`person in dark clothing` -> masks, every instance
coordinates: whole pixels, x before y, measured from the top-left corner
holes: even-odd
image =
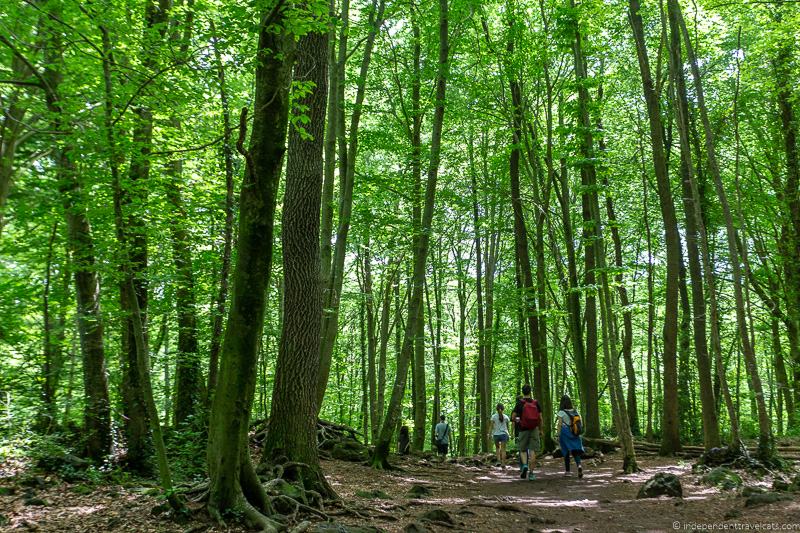
[[[398,443],[398,454],[405,455],[409,453],[410,449],[409,429],[408,426],[403,425],[400,430],[399,434]]]
[[[531,397],[531,387],[528,383],[522,387],[522,398],[517,401],[511,417],[517,428],[517,442],[520,458],[520,478],[534,480],[535,476],[530,470],[529,464],[534,467],[536,459],[536,453],[540,448],[540,429],[542,408],[539,401]]]

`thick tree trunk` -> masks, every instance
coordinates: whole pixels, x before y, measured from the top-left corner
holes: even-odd
[[[245,178],[240,194],[240,210],[236,264],[234,269],[231,293],[232,297],[220,360],[219,382],[212,401],[207,452],[210,482],[208,507],[212,516],[221,521],[222,512],[241,511],[248,521],[263,528],[276,527],[262,514],[271,510],[250,459],[247,435],[252,402],[255,390],[256,369],[263,328],[267,286],[271,270],[274,217],[278,185],[284,152],[289,103],[288,89],[290,80],[294,37],[274,27],[283,20],[283,14],[279,9],[271,21],[268,9],[261,20],[256,71],[253,130],[248,151],[243,148],[246,120],[246,110],[241,117],[238,149],[246,157]]]
[[[432,131],[430,155],[424,205],[421,221],[421,231],[415,247],[412,279],[411,300],[402,346],[397,363],[397,371],[390,401],[376,445],[371,462],[374,468],[383,468],[388,466],[387,460],[393,434],[399,420],[406,383],[409,363],[413,353],[414,336],[417,329],[417,321],[422,319],[418,313],[421,307],[424,275],[432,224],[439,165],[445,107],[446,85],[448,73],[449,44],[448,35],[448,0],[439,0],[439,43],[438,66],[436,78],[435,105]]]
[[[298,45],[294,81],[311,82],[315,89],[300,101],[306,107],[309,120],[303,133],[295,127],[290,128],[282,225],[282,238],[284,285],[283,307],[284,317],[274,382],[268,432],[264,442],[263,461],[272,462],[279,460],[302,463],[290,476],[301,481],[307,490],[313,490],[326,497],[336,496],[320,470],[316,436],[317,412],[315,387],[318,382],[322,301],[320,277],[320,216],[323,175],[323,151],[327,93],[328,36],[324,33],[310,32],[301,38]]]
[[[679,289],[679,272],[681,259],[680,240],[671,189],[670,179],[667,170],[664,146],[663,129],[658,98],[651,75],[645,40],[642,18],[640,14],[639,0],[629,0],[629,20],[633,31],[649,121],[650,137],[659,201],[664,227],[664,234],[667,258],[665,317],[663,329],[664,401],[662,412],[662,442],[661,453],[667,456],[681,450],[679,430],[677,368],[677,348]]]

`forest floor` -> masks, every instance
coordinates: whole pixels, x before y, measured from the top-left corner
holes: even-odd
[[[469,466],[450,462],[439,466],[421,457],[396,458],[400,471],[376,471],[356,463],[323,460],[323,468],[329,480],[350,509],[361,515],[341,514],[335,517],[339,525],[308,531],[347,532],[342,524],[365,527],[353,531],[455,531],[595,532],[630,532],[712,530],[751,530],[800,531],[800,494],[792,494],[787,500],[749,508],[736,490],[726,492],[701,484],[699,475],[691,472],[691,463],[669,458],[649,456],[639,458],[642,473],[622,475],[619,454],[608,454],[602,459],[584,461],[584,479],[563,476],[563,459],[543,458],[535,469],[536,481],[520,480],[516,464],[505,469],[494,466]],[[135,484],[86,486],[44,477],[38,488],[22,487],[9,476],[14,465],[0,465],[0,531],[213,533],[245,531],[239,527],[223,528],[210,524],[204,513],[199,513],[187,524],[178,524],[152,511],[161,501],[146,488]],[[674,473],[682,480],[684,498],[635,499],[645,480],[660,472]],[[746,485],[770,489],[773,479],[744,476]],[[425,486],[427,494],[414,498],[407,494],[414,485]]]

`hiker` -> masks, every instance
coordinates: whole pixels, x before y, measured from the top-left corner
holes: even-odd
[[[498,459],[498,465],[505,469],[506,467],[506,445],[509,439],[509,433],[508,424],[510,420],[508,416],[504,415],[504,404],[498,403],[496,407],[496,413],[492,415],[491,419],[492,431],[492,436],[496,450],[496,455]]]
[[[574,457],[575,462],[578,470],[578,478],[583,478],[583,473],[581,460],[584,450],[580,436],[583,432],[583,423],[578,411],[574,409],[571,399],[565,393],[562,397],[557,415],[560,427],[559,434],[559,441],[564,460],[565,468],[565,477],[570,477],[570,456]]]
[[[534,480],[535,476],[530,470],[529,466],[535,466],[536,458],[536,451],[540,449],[541,404],[531,397],[531,387],[528,383],[522,387],[522,398],[517,401],[511,418],[517,423],[518,447],[520,459],[520,478]]]
[[[435,432],[434,436],[440,460],[440,463],[443,462],[448,452],[451,436],[450,426],[446,422],[446,418],[443,413],[440,417],[440,422],[435,427]]]
[[[403,425],[400,430],[399,434],[398,443],[398,454],[403,455],[408,455],[410,448],[409,429],[407,425]]]

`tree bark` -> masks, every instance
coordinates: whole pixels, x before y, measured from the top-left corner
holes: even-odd
[[[691,155],[689,108],[681,51],[680,23],[672,1],[668,3],[668,13],[670,33],[670,70],[676,97],[675,107],[677,124],[679,133],[680,159],[680,171],[682,187],[687,251],[691,288],[694,350],[697,364],[700,387],[704,447],[709,450],[720,445],[719,421],[717,417],[716,402],[711,375],[711,366],[708,352],[706,318],[706,302],[699,247],[699,240],[706,235],[704,224],[699,205],[695,198],[697,187]]]
[[[642,20],[640,13],[639,0],[629,0],[629,20],[633,31],[649,121],[650,137],[659,201],[664,227],[664,234],[667,256],[665,319],[663,328],[664,402],[662,413],[662,441],[661,454],[670,455],[681,450],[679,430],[677,376],[677,348],[679,284],[679,272],[681,259],[680,240],[664,150],[663,126],[661,118],[658,98],[651,75]]]
[[[234,220],[234,158],[231,134],[232,128],[230,117],[230,106],[227,91],[224,65],[219,51],[215,25],[212,20],[210,24],[212,35],[212,42],[216,63],[223,122],[223,154],[226,190],[225,209],[224,241],[218,291],[214,305],[209,362],[209,369],[206,393],[206,407],[210,406],[217,380],[219,361],[219,354],[222,340],[223,328],[223,323],[228,295]]]
[[[263,460],[269,462],[286,459],[290,462],[303,463],[289,476],[302,482],[304,487],[327,497],[336,496],[320,470],[316,433],[318,407],[314,387],[318,383],[320,338],[322,323],[322,300],[320,276],[320,216],[323,175],[323,151],[327,93],[328,36],[322,32],[310,32],[299,39],[294,81],[313,83],[314,90],[299,102],[306,107],[309,121],[302,133],[297,126],[290,127],[282,224],[282,238],[284,285],[283,307],[284,317],[274,382],[268,432],[264,443]]]
[[[385,0],[374,0],[370,18],[370,29],[366,41],[356,89],[356,95],[349,127],[349,144],[344,143],[344,64],[347,56],[346,39],[340,37],[339,48],[339,72],[337,80],[340,95],[338,100],[342,108],[336,124],[340,137],[339,143],[340,153],[340,191],[339,216],[332,262],[323,301],[324,311],[321,338],[320,367],[316,401],[317,409],[321,408],[330,370],[331,360],[338,331],[339,310],[344,271],[347,241],[352,210],[356,155],[358,151],[358,132],[364,99],[366,94],[366,82],[375,39],[384,19]],[[323,239],[329,239],[329,235],[323,235]]]
[[[208,508],[213,518],[221,520],[221,512],[241,511],[248,521],[263,528],[278,528],[263,515],[270,512],[269,505],[249,457],[248,438],[249,420],[255,389],[256,369],[263,328],[267,288],[271,271],[274,218],[277,190],[284,153],[289,104],[288,88],[290,84],[294,36],[275,28],[285,18],[281,7],[277,6],[272,17],[268,9],[261,17],[256,74],[253,128],[248,151],[243,147],[246,124],[246,110],[240,119],[240,138],[236,148],[245,155],[245,179],[241,189],[237,252],[231,291],[232,298],[220,358],[219,382],[212,401],[207,452],[210,482]]]
[[[398,422],[405,390],[409,363],[413,353],[413,343],[421,306],[425,268],[429,245],[435,200],[436,187],[440,160],[440,155],[445,108],[446,85],[448,74],[449,42],[448,37],[448,0],[439,0],[439,43],[435,98],[435,107],[432,128],[431,145],[424,206],[421,221],[420,238],[415,242],[412,280],[411,301],[403,339],[402,348],[397,361],[397,371],[390,401],[376,445],[371,462],[374,468],[388,468],[388,456],[394,430]]]
[[[706,152],[709,170],[713,180],[718,199],[722,207],[725,224],[729,258],[732,269],[737,328],[748,374],[751,381],[757,404],[759,427],[758,457],[763,460],[770,459],[774,453],[774,443],[772,439],[771,424],[765,401],[754,349],[748,332],[742,283],[742,274],[739,253],[737,247],[737,234],[716,156],[715,136],[709,120],[705,104],[702,81],[697,61],[688,32],[682,18],[677,0],[670,0],[680,22],[688,59],[693,75],[698,108],[705,135]],[[733,444],[740,446],[738,442]]]

